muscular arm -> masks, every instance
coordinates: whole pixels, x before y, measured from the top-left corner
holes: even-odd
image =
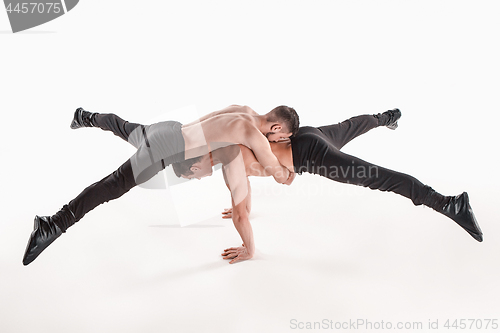
[[[248,216],[247,204],[250,200],[250,193],[249,192],[247,198],[236,204],[232,196],[232,217],[233,223],[243,242],[242,247],[234,247],[226,249],[222,255],[225,259],[231,259],[230,264],[234,263],[238,261],[251,259],[255,252],[255,247],[252,228]],[[230,185],[228,182],[228,178],[225,170],[223,168],[224,178],[226,180],[226,184],[230,189]]]
[[[248,194],[246,198],[245,199],[246,204],[245,205],[248,216],[251,212],[251,188],[249,180],[247,176],[248,186]],[[223,219],[227,219],[232,218],[233,210],[233,205],[231,202],[231,208],[226,208],[222,213],[222,217]],[[227,188],[230,189],[228,185],[226,181]],[[231,201],[232,203],[233,199],[231,196]]]
[[[259,132],[257,134],[250,129],[249,132],[248,139],[250,146],[249,148],[253,151],[257,160],[263,167],[266,173],[272,175],[277,182],[282,184],[286,183],[290,176],[290,172],[285,166],[281,165],[277,157],[273,153],[270,146],[269,142],[266,137]]]
[[[222,169],[225,182],[230,190],[232,199],[235,205],[239,205],[240,202],[245,201],[248,193],[248,181],[246,174],[245,164],[241,150],[238,145],[233,145],[216,150],[213,155],[223,164]]]

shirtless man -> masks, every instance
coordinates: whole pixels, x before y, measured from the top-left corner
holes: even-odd
[[[280,162],[292,172],[300,173],[305,172],[317,174],[335,181],[363,186],[384,191],[391,191],[411,199],[415,205],[425,205],[448,217],[454,221],[473,237],[477,241],[482,242],[483,234],[476,220],[469,202],[468,194],[465,192],[457,196],[444,196],[425,185],[412,176],[377,166],[340,151],[342,147],[356,137],[376,127],[385,126],[391,129],[395,129],[401,113],[397,108],[380,114],[356,116],[341,123],[316,128],[312,127],[300,127],[298,133],[289,140],[271,143],[271,149]],[[206,164],[200,163],[207,157],[203,157],[172,164],[176,175],[186,178],[199,178],[210,174]],[[260,164],[251,150],[244,146],[240,146],[247,176],[271,176],[269,170]],[[238,251],[233,248],[224,250],[223,255],[225,259],[233,259],[238,257]],[[241,214],[244,206],[246,215],[250,214],[250,191],[246,203],[241,203],[237,214]],[[234,217],[235,209],[233,204],[233,208],[223,211],[223,218]],[[246,237],[254,239],[251,235]]]
[[[294,109],[284,106],[280,106],[261,116],[247,106],[232,105],[222,110],[211,113],[194,122],[184,125],[174,121],[167,121],[145,126],[127,122],[113,114],[90,113],[79,107],[75,112],[71,127],[73,129],[84,127],[98,127],[112,132],[136,147],[138,151],[114,172],[101,180],[89,186],[54,215],[50,216],[35,217],[34,228],[29,240],[23,259],[23,264],[27,265],[37,258],[40,253],[71,226],[78,221],[88,212],[104,202],[118,198],[132,188],[147,181],[168,165],[208,153],[218,148],[236,144],[240,144],[252,149],[260,163],[266,166],[277,182],[289,185],[293,180],[295,174],[282,166],[270,149],[269,141],[278,141],[289,137],[298,131],[299,123],[298,116]],[[227,173],[230,184],[235,191],[233,197],[243,201],[246,196],[244,173],[240,154],[228,168]]]
[[[243,242],[242,247],[234,247],[223,250],[226,251],[231,251],[231,256],[224,259],[233,259],[228,263],[232,264],[238,261],[250,259],[254,256],[255,247],[252,228],[249,219],[249,208],[251,197],[250,188],[250,184],[247,177],[247,171],[245,167],[245,163],[249,158],[244,159],[242,147],[246,148],[245,154],[251,154],[254,161],[256,159],[252,151],[242,145],[231,145],[216,150],[203,156],[192,158],[176,164],[175,172],[178,177],[182,177],[188,179],[199,179],[212,175],[212,166],[222,163],[222,170],[225,182],[231,193],[231,208],[232,215],[227,218],[232,218],[233,223]],[[182,165],[188,166],[189,171],[182,169]],[[182,173],[189,174],[183,177]]]

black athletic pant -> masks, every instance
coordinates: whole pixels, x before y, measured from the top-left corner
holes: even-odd
[[[112,132],[138,149],[136,153],[111,174],[84,189],[81,193],[66,206],[71,212],[73,217],[70,221],[66,218],[56,224],[64,231],[70,226],[81,219],[86,213],[103,203],[118,198],[135,186],[145,182],[172,163],[184,160],[184,142],[181,131],[181,124],[177,122],[164,122],[151,125],[144,125],[128,122],[113,114],[96,114],[93,121],[94,125],[104,130]]]
[[[381,115],[377,118],[371,114],[354,117],[334,125],[318,127],[301,127],[298,132],[292,139],[292,148],[294,167],[297,173],[307,172],[320,175],[335,181],[363,186],[383,191],[391,191],[411,199],[415,205],[423,204],[431,189],[412,176],[375,165],[353,156],[340,152],[341,148],[353,139],[384,123],[384,119],[380,118],[387,115]]]

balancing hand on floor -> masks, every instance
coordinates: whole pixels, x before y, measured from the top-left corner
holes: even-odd
[[[238,261],[241,261],[250,259],[254,256],[253,255],[248,253],[247,249],[243,243],[241,247],[234,247],[226,249],[225,249],[223,254],[221,254],[224,258],[225,259],[233,259],[228,263],[232,264]]]

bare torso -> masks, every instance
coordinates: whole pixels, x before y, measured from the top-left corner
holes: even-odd
[[[263,136],[256,125],[255,116],[259,116],[256,112],[247,106],[232,105],[219,111],[213,112],[203,117],[198,120],[182,126],[182,131],[185,143],[185,154],[186,159],[202,155],[230,144],[240,144],[252,148],[252,142],[248,138],[255,135]]]
[[[223,147],[233,144],[239,144],[249,148],[253,151],[254,158],[266,169],[266,173],[273,176],[278,183],[286,183],[289,177],[290,173],[285,166],[281,165],[278,159],[272,151],[268,140],[261,130],[261,123],[262,117],[249,107],[236,105],[232,105],[224,109],[209,114],[196,121],[182,126],[182,133],[185,143],[185,158],[187,159],[204,155],[217,149]]]

